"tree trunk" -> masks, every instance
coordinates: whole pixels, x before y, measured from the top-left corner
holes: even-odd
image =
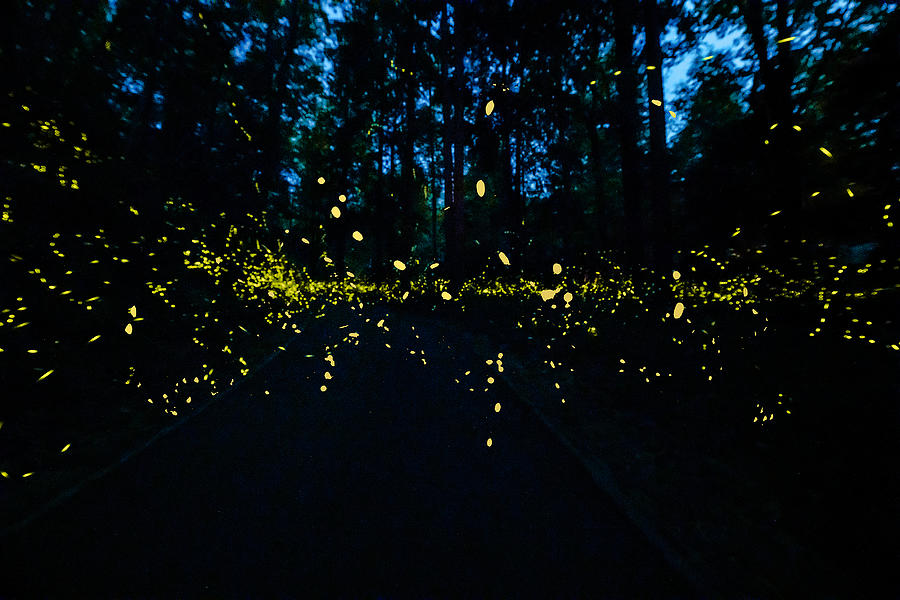
[[[525,167],[524,162],[525,158],[523,133],[521,123],[517,121],[516,152],[516,190],[515,194],[516,206],[516,211],[514,228],[517,244],[515,251],[518,261],[515,268],[521,273],[524,268],[526,250],[527,246],[525,230],[526,208],[526,193],[524,185],[524,179]]]
[[[511,121],[513,117],[512,92],[500,90],[499,114],[495,114],[500,119],[500,148],[501,152],[500,163],[501,174],[498,193],[503,215],[501,221],[503,229],[503,239],[507,245],[507,249],[511,251],[513,244],[513,234],[516,222],[516,205],[513,190],[513,156],[511,146]],[[508,74],[509,64],[504,58],[503,71],[504,75],[502,84],[508,89],[509,78]]]
[[[17,88],[20,83],[20,63],[21,57],[17,56],[16,48],[19,35],[18,34],[19,29],[22,25],[20,2],[4,2],[0,12],[0,56],[2,60],[0,64],[0,72],[5,73],[6,85],[10,90]]]
[[[591,155],[595,184],[595,207],[597,239],[595,246],[599,248],[605,248],[608,244],[607,209],[605,205],[604,180],[604,160],[602,154],[602,144],[596,122],[587,115],[585,121],[587,125],[591,149]]]
[[[630,0],[615,0],[613,4],[614,16],[614,38],[617,69],[621,71],[616,80],[619,108],[619,126],[623,195],[626,230],[626,241],[625,246],[629,261],[635,266],[644,260],[644,251],[641,222],[640,157],[637,143],[638,127],[638,111],[636,101],[636,75],[633,63],[634,29],[634,3]]]
[[[406,29],[407,38],[402,45],[404,49],[404,58],[401,64],[401,76],[404,82],[404,96],[405,126],[400,158],[401,168],[400,227],[401,235],[400,246],[404,255],[407,249],[415,244],[416,205],[418,201],[416,189],[415,141],[417,136],[416,125],[416,104],[417,88],[414,76],[416,51],[415,16],[413,9],[409,7],[410,14]]]
[[[384,128],[379,126],[378,135],[378,145],[377,162],[378,184],[375,200],[375,229],[374,233],[375,243],[374,261],[373,270],[376,281],[380,281],[384,276],[385,246],[385,239],[388,234],[385,216],[385,189],[386,191],[384,168]]]
[[[443,5],[440,28],[441,46],[441,71],[442,135],[443,188],[444,208],[445,261],[451,269],[458,253],[454,243],[451,224],[452,216],[448,211],[453,211],[453,172],[451,106],[450,97],[449,72],[448,64],[450,60],[449,27],[447,11],[448,7],[446,1]]]
[[[770,62],[768,56],[768,46],[764,31],[763,9],[761,0],[747,0],[747,3],[739,3],[755,53],[759,63],[759,70],[760,78],[765,90],[762,103],[764,120],[767,126],[772,123],[771,96],[771,85],[772,79]]]
[[[432,248],[432,260],[436,262],[440,259],[438,258],[436,218],[437,216],[437,196],[436,191],[438,187],[437,163],[435,153],[436,148],[435,129],[432,127],[431,146],[431,166],[429,171],[431,178],[431,226]],[[431,110],[433,120],[434,112],[434,89],[432,88],[429,93],[429,106]]]
[[[461,41],[461,27],[458,10],[454,10],[454,39],[455,43],[454,54],[454,88],[456,92],[453,123],[454,151],[454,160],[453,175],[454,179],[453,228],[454,245],[457,250],[454,267],[455,274],[458,279],[464,278],[466,272],[465,263],[464,235],[465,231],[465,190],[463,178],[464,158],[464,104],[462,95],[463,77],[463,56],[464,52]]]
[[[510,128],[514,130],[510,135],[511,145],[511,203],[509,219],[511,236],[510,250],[517,261],[519,267],[522,263],[522,247],[522,221],[524,217],[522,206],[521,172],[522,168],[521,131],[518,117],[516,115],[514,125]],[[514,138],[515,144],[511,143]]]
[[[663,58],[660,44],[661,24],[656,0],[645,0],[645,13],[646,51],[648,64],[657,67],[647,71],[647,86],[651,102],[649,106],[650,136],[650,186],[653,232],[653,257],[656,268],[664,273],[672,270],[671,210],[667,158],[663,80]],[[661,103],[658,107],[652,100],[657,100]]]
[[[794,75],[790,48],[791,42],[784,42],[777,45],[778,66],[773,84],[774,105],[779,126],[776,130],[774,152],[779,202],[784,211],[783,223],[789,235],[799,235],[803,223],[800,213],[802,205],[802,184],[799,173],[803,170],[795,167],[796,157],[800,151],[796,132],[791,128],[794,124],[794,105],[792,95],[792,87]],[[776,20],[777,34],[779,41],[791,35],[787,24],[790,8],[788,0],[778,0],[776,6]]]
[[[167,182],[172,190],[179,190],[185,187],[190,171],[194,148],[192,114],[187,108],[194,94],[194,83],[186,74],[186,58],[183,46],[179,47],[178,42],[183,43],[187,35],[183,18],[184,0],[178,0],[169,7],[169,30],[174,41],[166,71],[165,82],[162,131],[163,151],[162,161],[167,169]]]
[[[272,196],[278,186],[281,158],[281,124],[284,98],[287,82],[298,35],[300,17],[298,8],[294,4],[289,13],[289,26],[287,39],[281,60],[276,68],[275,63],[275,54],[274,41],[272,33],[274,26],[278,21],[277,16],[273,16],[267,29],[266,43],[267,63],[270,69],[271,85],[269,93],[262,179],[266,190],[267,205],[271,205],[273,201]]]
[[[743,7],[743,15],[759,64],[759,77],[764,89],[762,96],[762,117],[770,143],[764,164],[769,180],[773,183],[769,201],[761,209],[766,213],[774,209],[783,211],[782,218],[774,222],[777,228],[773,233],[777,239],[783,239],[788,232],[794,230],[800,223],[799,211],[801,206],[800,187],[790,165],[797,150],[793,133],[793,105],[791,93],[793,74],[791,63],[789,41],[777,45],[778,69],[773,69],[768,53],[768,43],[764,31],[765,17],[761,0],[749,0]],[[787,27],[789,8],[787,0],[778,0],[776,7],[776,24],[778,40],[791,36]],[[777,123],[775,130],[769,128]]]
[[[342,122],[340,127],[336,133],[337,158],[335,163],[337,174],[338,189],[345,189],[350,179],[352,142],[353,132],[351,128],[351,111],[349,95],[345,88],[339,91],[338,107]],[[333,250],[333,257],[338,279],[343,280],[346,276],[345,254],[346,250],[347,225],[349,217],[346,205],[337,204],[343,214],[340,218],[334,219],[331,224],[329,233]],[[333,195],[328,204],[335,202]]]
[[[457,0],[452,3],[454,23],[453,32],[453,71],[454,107],[451,132],[453,143],[453,200],[451,210],[451,235],[454,252],[451,270],[454,277],[460,281],[465,275],[465,259],[464,238],[465,216],[465,195],[463,177],[464,153],[464,72],[463,60],[465,51],[462,37],[464,29],[460,7],[462,3]]]

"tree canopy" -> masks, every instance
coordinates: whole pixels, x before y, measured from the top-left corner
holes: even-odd
[[[263,209],[276,217],[273,228],[291,231],[294,249],[312,271],[342,276],[349,269],[379,277],[396,257],[438,262],[457,278],[478,269],[487,253],[503,250],[522,268],[562,257],[592,269],[602,253],[620,254],[632,264],[670,268],[677,249],[699,244],[776,243],[792,236],[813,240],[896,241],[893,214],[883,220],[882,207],[895,200],[898,170],[896,58],[896,3],[764,0],[735,1],[611,0],[585,3],[430,1],[312,2],[181,0],[157,3],[114,1],[35,2],[16,0],[3,7],[4,179],[16,186],[35,180],[32,165],[77,170],[85,180],[118,181],[141,203],[179,195],[213,214]],[[75,166],[44,138],[77,135],[70,128],[89,135],[104,155]],[[353,230],[373,240],[365,247],[349,244]],[[94,199],[96,211],[115,198]],[[335,261],[321,264],[323,252]]]

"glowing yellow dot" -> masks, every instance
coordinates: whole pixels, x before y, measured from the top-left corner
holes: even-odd
[[[494,102],[493,100],[489,100],[486,105],[485,108],[485,113],[488,117],[493,111],[494,107]]]
[[[327,386],[323,385],[320,387],[320,391],[323,392],[325,392],[327,390]]]
[[[342,194],[338,196],[338,198],[341,203],[346,202],[346,195]]]
[[[681,275],[679,271],[673,271],[673,273],[672,275],[674,280],[676,280],[676,281],[680,279]]]
[[[70,448],[70,444],[67,444],[62,448],[61,453],[67,452],[66,451]]]
[[[136,306],[132,306],[129,310],[129,313],[133,318],[136,317]]]
[[[340,209],[336,206],[335,206],[331,208],[331,213],[334,218],[340,218],[341,214],[341,213]]]
[[[554,263],[552,267],[552,270],[553,274],[557,275],[561,274],[562,270],[562,266],[558,263]]]
[[[402,261],[398,260],[394,260],[393,265],[397,270],[402,271],[406,269],[406,266]]]
[[[492,438],[488,438],[486,442],[487,447],[491,447],[492,445]]]
[[[499,258],[504,265],[510,265],[510,261],[505,253],[501,251],[501,252],[498,253]]]
[[[673,315],[675,319],[679,319],[682,315],[685,307],[684,307],[683,303],[679,302],[678,302],[675,307],[673,313]]]
[[[362,241],[363,239],[363,235],[362,233],[358,231],[354,231],[352,235],[353,239],[357,241]]]
[[[476,191],[479,197],[483,197],[485,193],[485,184],[483,180],[478,180],[476,183]]]
[[[570,292],[566,292],[563,297],[563,298],[566,303],[570,303],[572,301],[573,297],[573,296]]]
[[[444,300],[451,300],[452,297],[451,294],[446,291],[442,291],[441,295]]]
[[[820,147],[819,150],[828,157],[830,158],[833,156],[832,155],[826,148],[822,147]]]
[[[129,335],[132,334],[133,329],[131,323],[128,323],[125,328],[125,332]]]
[[[493,384],[494,382],[494,378],[492,377],[488,377],[487,379],[487,383],[489,384]]]
[[[499,413],[501,409],[501,405],[499,402],[495,404],[494,409],[495,412]]]

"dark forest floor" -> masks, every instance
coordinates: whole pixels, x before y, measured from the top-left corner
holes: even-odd
[[[893,510],[883,491],[890,487],[897,381],[883,352],[800,337],[787,326],[764,346],[725,365],[730,376],[704,386],[687,377],[668,384],[646,382],[641,371],[618,373],[622,356],[631,361],[652,335],[638,326],[609,328],[600,342],[570,338],[567,345],[537,343],[499,311],[452,313],[382,307],[365,309],[364,316],[337,310],[311,324],[273,363],[142,453],[8,538],[35,561],[22,573],[44,573],[41,585],[55,586],[77,567],[61,567],[72,555],[85,556],[81,569],[111,550],[135,556],[148,571],[126,569],[107,580],[86,578],[85,590],[213,593],[224,589],[294,591],[310,576],[323,591],[381,591],[389,595],[534,591],[539,582],[582,595],[604,591],[618,597],[679,595],[777,597],[858,595],[886,580],[891,556],[883,554]],[[211,472],[228,483],[230,521],[250,527],[258,518],[271,527],[290,516],[298,498],[286,495],[284,467],[303,482],[311,475],[299,467],[297,443],[315,460],[318,482],[307,487],[318,500],[316,516],[293,534],[329,537],[334,555],[301,558],[318,567],[295,571],[275,555],[299,545],[299,539],[240,530],[240,540],[260,544],[252,551],[232,545],[209,522],[227,521],[210,507],[224,500],[200,489],[193,468]],[[744,401],[768,386],[792,391],[792,420],[782,412],[767,431],[753,423]],[[359,527],[401,531],[420,545],[414,554],[427,572],[396,569],[411,558],[410,549],[353,540],[346,526],[356,518],[370,519]],[[393,485],[429,499],[383,522],[365,497],[389,507]],[[185,544],[218,548],[201,564],[203,576],[193,579],[191,565],[165,550]],[[615,568],[586,576],[592,560],[608,564],[614,557],[595,546],[609,535],[626,536],[631,551],[615,553]],[[503,547],[530,547],[528,560],[554,566],[548,571],[495,554],[484,531],[503,537]],[[416,522],[456,526],[462,537],[438,551]],[[579,534],[576,522],[593,523],[599,506],[616,513],[617,533]],[[341,555],[352,556],[372,585],[353,588],[335,570]],[[114,509],[107,491],[127,484],[129,507],[111,527],[99,515]],[[495,471],[467,478],[500,455],[489,469],[516,470],[517,483],[506,492]],[[526,511],[568,515],[565,526],[528,517]],[[486,559],[465,564],[465,574],[448,566],[471,552]],[[536,549],[525,540],[537,534],[545,545],[563,544],[565,550]],[[494,521],[454,521],[484,508]],[[104,510],[91,519],[77,516],[104,497]],[[644,572],[646,547],[653,547],[656,567]],[[664,583],[670,568],[692,584]],[[371,423],[359,412],[360,402],[381,416]],[[440,518],[430,512],[451,487]],[[126,522],[137,522],[142,536],[126,535]],[[489,497],[475,500],[487,480],[494,486]],[[159,488],[166,498],[145,498],[148,488]],[[311,416],[292,412],[294,404],[315,410]],[[385,483],[382,472],[395,470],[396,481]],[[512,509],[518,521],[505,521],[504,512]],[[254,569],[275,579],[254,580]],[[574,473],[585,467],[591,484]],[[152,575],[160,588],[143,587]],[[790,318],[771,315],[773,326]],[[492,579],[489,563],[500,565]],[[205,580],[213,587],[189,587]],[[189,458],[203,446],[201,459]]]

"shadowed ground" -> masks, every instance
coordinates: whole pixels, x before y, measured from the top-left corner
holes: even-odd
[[[107,476],[1,542],[4,595],[187,596],[228,597],[262,595],[376,597],[692,597],[696,595],[667,565],[662,557],[595,486],[589,474],[499,380],[489,386],[484,359],[428,330],[392,327],[389,333],[375,326],[377,316],[368,323],[351,316],[346,330],[321,320],[248,383]],[[325,345],[333,343],[334,367],[324,361]]]

